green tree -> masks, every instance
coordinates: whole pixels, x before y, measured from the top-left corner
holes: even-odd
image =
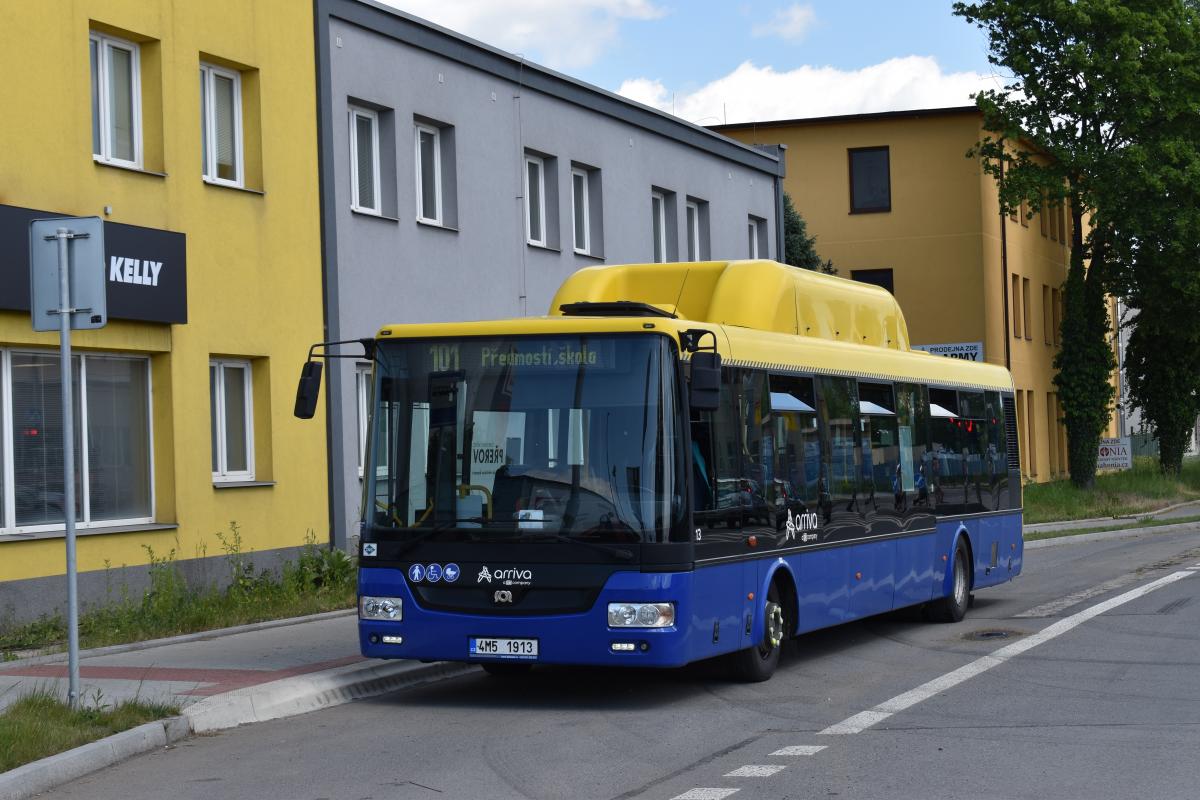
[[[787,264],[801,268],[818,271],[828,274],[837,274],[831,260],[822,261],[815,248],[816,237],[808,234],[806,222],[796,210],[789,194],[783,193],[783,210],[785,247],[784,260]]]
[[[1072,482],[1081,487],[1093,486],[1099,436],[1110,419],[1113,390],[1109,380],[1116,362],[1110,345],[1106,293],[1119,276],[1119,255],[1126,249],[1113,222],[1119,199],[1127,189],[1116,176],[1132,172],[1119,168],[1131,145],[1152,134],[1160,120],[1186,107],[1188,100],[1171,94],[1195,7],[1191,0],[982,0],[973,3],[955,2],[954,13],[983,29],[989,38],[990,62],[1011,74],[1012,81],[1000,89],[980,92],[975,98],[988,133],[971,152],[997,180],[1002,207],[1008,214],[1025,200],[1034,208],[1066,204],[1071,218],[1071,258],[1064,293],[1062,349],[1055,360],[1055,382],[1064,410]]]

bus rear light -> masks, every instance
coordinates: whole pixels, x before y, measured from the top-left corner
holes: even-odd
[[[608,608],[608,622],[610,627],[660,628],[672,626],[675,620],[675,608],[673,603],[609,603]]]

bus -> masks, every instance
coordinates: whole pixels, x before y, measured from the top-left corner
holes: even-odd
[[[541,664],[672,667],[721,656],[739,679],[762,682],[774,673],[786,638],[905,607],[921,606],[936,620],[961,621],[975,591],[1009,581],[1021,572],[1023,555],[1019,459],[1012,378],[1002,367],[936,356],[910,348],[905,320],[893,296],[881,288],[761,260],[590,267],[569,276],[544,317],[454,323],[386,325],[362,344],[374,371],[359,541],[359,637],[363,656],[477,663],[498,676]],[[313,415],[323,356],[335,342],[311,349],[297,396],[297,415]]]

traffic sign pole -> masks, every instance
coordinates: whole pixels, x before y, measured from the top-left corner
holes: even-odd
[[[69,243],[74,236],[68,228],[58,228],[55,235],[58,249],[60,302],[58,311],[60,327],[60,364],[63,430],[64,500],[68,607],[69,701],[71,709],[78,709],[80,698],[77,577],[75,517],[75,504],[73,392],[71,361],[71,325],[72,311],[70,293]]]

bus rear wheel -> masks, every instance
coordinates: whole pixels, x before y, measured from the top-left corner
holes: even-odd
[[[929,608],[931,618],[941,622],[954,623],[961,621],[965,616],[970,600],[970,588],[971,578],[968,552],[966,542],[960,537],[954,552],[951,594],[931,604]]]
[[[762,640],[756,645],[732,654],[730,663],[732,675],[738,680],[746,682],[762,682],[770,679],[778,667],[783,643],[789,635],[790,627],[790,612],[786,608],[777,582],[772,581],[763,610],[764,616],[764,630]]]

